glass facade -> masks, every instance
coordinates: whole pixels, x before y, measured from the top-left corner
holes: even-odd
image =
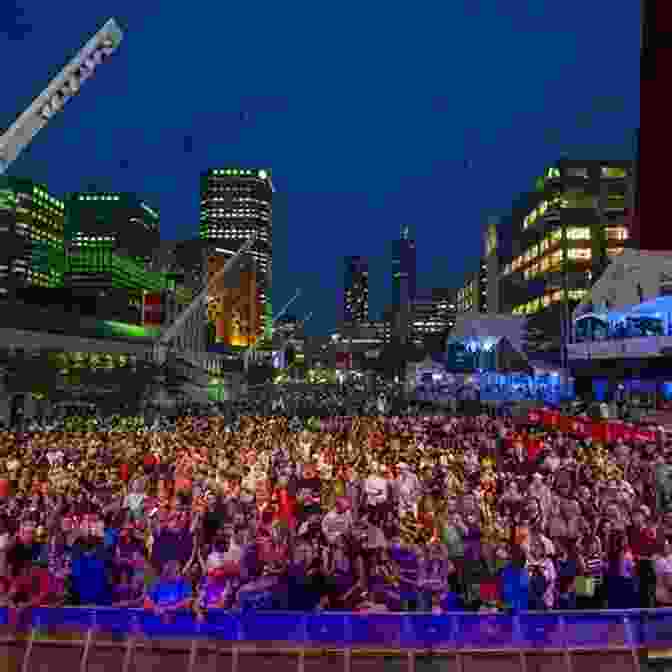
[[[257,289],[261,312],[265,319],[259,321],[259,337],[269,332],[272,326],[268,320],[266,306],[270,299],[272,260],[272,207],[273,189],[270,170],[261,169],[223,168],[209,170],[201,175],[200,192],[200,239],[221,247],[226,252],[235,252],[252,234],[256,234],[256,240],[249,254],[255,260]]]
[[[0,292],[6,294],[10,286],[58,287],[62,281],[62,263],[64,227],[64,203],[49,192],[44,186],[22,179],[3,177],[0,181]]]
[[[369,321],[369,270],[368,261],[362,257],[356,256],[345,258],[344,299],[343,313],[345,322],[360,322]]]

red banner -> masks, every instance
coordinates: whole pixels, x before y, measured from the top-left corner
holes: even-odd
[[[606,421],[592,421],[586,417],[565,416],[556,411],[545,409],[533,409],[528,411],[527,420],[529,424],[540,424],[546,429],[555,429],[566,434],[570,434],[578,438],[586,438],[590,437],[597,442],[612,442],[621,439],[627,443],[633,440],[645,443],[652,443],[657,441],[657,434],[655,430],[642,427],[638,428],[631,424],[618,420]]]
[[[656,436],[655,431],[651,430],[643,429],[636,429],[634,433],[634,440],[639,441],[643,443],[656,443]]]

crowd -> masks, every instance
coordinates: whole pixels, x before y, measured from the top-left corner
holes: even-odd
[[[382,396],[351,417],[324,414],[348,406],[334,391],[301,395],[249,400],[210,416],[155,417],[149,427],[144,418],[67,418],[21,432],[0,432],[0,599],[16,615],[35,605],[111,605],[147,608],[167,618],[172,611],[190,609],[201,619],[209,609],[397,611],[521,610],[672,607],[672,502],[667,477],[672,460],[672,443],[643,444],[618,442],[604,445],[558,432],[543,433],[502,418],[391,414],[391,402]]]

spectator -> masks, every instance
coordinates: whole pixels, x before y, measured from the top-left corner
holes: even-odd
[[[609,538],[606,562],[606,571],[605,580],[607,604],[609,609],[632,609],[637,607],[638,593],[635,574],[635,564],[631,551],[627,545],[627,540],[625,534],[618,532],[613,532]]]
[[[166,616],[181,610],[185,610],[191,608],[193,592],[191,585],[180,573],[180,566],[177,560],[169,560],[164,563],[162,572],[160,577],[152,589],[146,596],[144,602],[145,609],[151,610],[158,616]]]
[[[656,580],[655,598],[657,607],[668,608],[672,607],[672,537],[665,537],[660,553],[655,553],[654,560],[654,565]]]
[[[528,610],[529,606],[530,576],[526,564],[526,554],[520,547],[514,546],[511,551],[510,558],[510,562],[506,565],[502,571],[502,593],[503,601],[507,608],[512,611]]]

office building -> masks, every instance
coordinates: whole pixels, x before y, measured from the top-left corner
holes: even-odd
[[[455,304],[456,313],[484,313],[488,312],[488,267],[486,259],[479,260],[479,267],[474,271],[467,273],[464,283],[458,289],[456,293]]]
[[[369,317],[369,269],[367,260],[359,256],[345,257],[344,298],[343,313],[345,322],[359,322],[368,321]]]
[[[157,209],[150,206],[136,194],[128,193],[87,192],[69,194],[65,204],[65,242],[69,252],[84,247],[98,247],[107,249],[121,257],[129,258],[146,268],[150,263],[155,250],[160,245],[160,215]]]
[[[515,241],[510,259],[503,260],[498,291],[501,311],[529,315],[564,301],[578,302],[604,270],[610,258],[622,252],[629,237],[626,216],[630,210],[632,163],[628,161],[572,161],[564,159],[547,169],[545,176],[537,181],[537,191],[521,195],[515,203],[512,213]]]
[[[256,264],[255,279],[261,313],[258,320],[259,335],[270,340],[272,321],[271,296],[272,248],[272,202],[273,188],[270,171],[262,169],[223,168],[209,170],[201,175],[200,188],[200,238],[229,254],[234,253],[253,233],[257,236],[250,254]]]
[[[418,345],[422,345],[428,336],[439,335],[444,335],[454,327],[457,310],[455,299],[455,290],[435,288],[430,290],[418,290],[416,297],[412,304],[411,313],[411,339]]]
[[[410,305],[416,294],[417,275],[416,270],[416,250],[415,241],[409,238],[409,227],[402,227],[400,238],[392,243],[392,268],[393,280],[392,284],[393,292],[392,303],[394,307],[399,308]]]
[[[63,270],[64,203],[52,194],[43,186],[26,179],[6,177],[0,178],[0,297],[11,295],[15,297],[15,289],[25,287],[40,287],[49,288],[61,286]]]
[[[245,255],[236,273],[213,283],[214,287],[208,296],[208,322],[215,325],[215,343],[238,347],[249,347],[257,343],[263,331],[261,296],[257,282],[257,265],[251,255]],[[223,254],[216,248],[208,255],[208,278],[209,282],[228,260],[230,255]]]

